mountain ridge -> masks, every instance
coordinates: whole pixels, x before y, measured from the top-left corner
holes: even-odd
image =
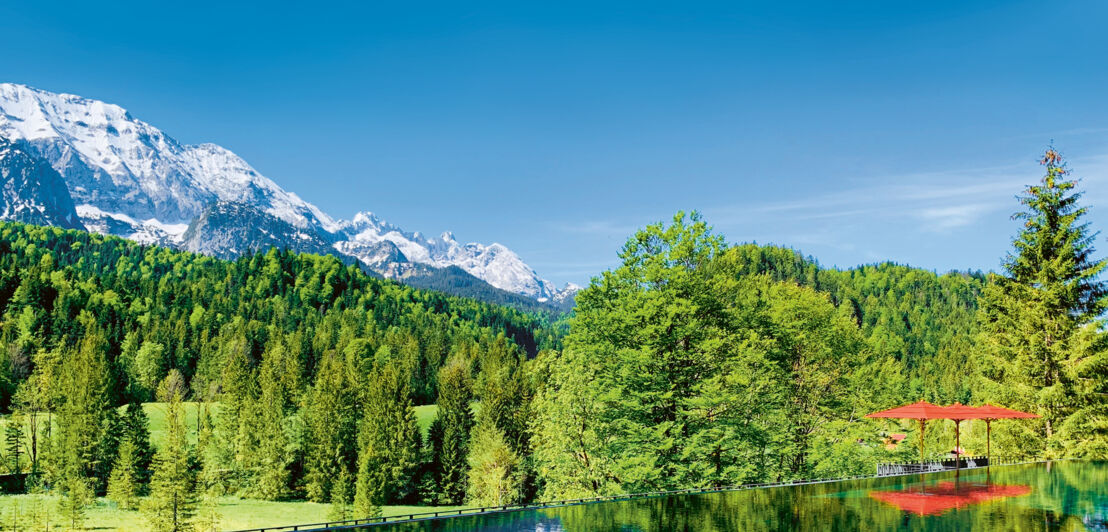
[[[578,287],[569,283],[562,289],[542,278],[515,253],[502,244],[459,243],[448,230],[435,239],[404,230],[363,210],[348,220],[336,219],[263,175],[234,153],[213,143],[183,144],[154,126],[137,119],[120,106],[75,95],[45,91],[18,84],[0,83],[0,137],[11,139],[45,160],[63,179],[80,224],[89,230],[226,258],[248,250],[273,246],[349,257],[382,276],[403,279],[429,271],[419,265],[439,269],[454,266],[491,287],[557,305],[572,299]]]

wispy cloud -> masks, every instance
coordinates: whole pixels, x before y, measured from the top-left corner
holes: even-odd
[[[771,223],[776,220],[842,223],[850,220],[869,223],[896,221],[914,221],[923,223],[922,228],[931,231],[945,231],[971,225],[983,216],[1012,205],[1011,198],[1034,177],[1023,164],[965,170],[883,176],[867,180],[870,184],[781,202],[741,204],[705,210],[710,219],[721,226],[742,225],[760,221]]]
[[[575,222],[561,222],[551,225],[555,229],[563,232],[599,236],[617,236],[623,238],[635,232],[639,227],[632,224],[624,223],[608,220],[583,220]]]
[[[917,213],[924,223],[924,229],[933,231],[940,232],[971,225],[986,214],[998,209],[1001,205],[985,203],[973,203],[967,204],[925,208]]]

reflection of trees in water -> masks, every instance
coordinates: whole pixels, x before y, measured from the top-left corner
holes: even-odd
[[[561,518],[557,516],[546,515],[540,511],[521,511],[494,514],[409,523],[404,523],[382,527],[368,527],[366,532],[409,532],[471,532],[475,531],[488,532],[514,532],[523,531],[546,532],[560,532],[567,529],[563,527]]]
[[[709,494],[664,497],[452,519],[379,528],[372,530],[439,531],[445,532],[492,531],[581,532],[604,531],[635,532],[769,530],[889,530],[920,531],[1078,529],[1104,530],[1103,506],[1097,514],[1096,502],[1108,500],[1108,463],[1062,462],[1053,464],[1049,471],[1042,465],[998,467],[988,471],[979,469],[961,472],[957,489],[966,493],[987,485],[1002,486],[1023,485],[1031,492],[1017,497],[1000,498],[954,509],[937,516],[912,514],[871,498],[871,491],[954,490],[940,486],[955,481],[954,473],[926,475],[921,486],[920,476],[892,477],[823,484]]]

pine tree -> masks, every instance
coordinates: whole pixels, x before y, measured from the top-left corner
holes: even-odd
[[[465,500],[468,465],[469,439],[474,423],[474,418],[470,404],[473,399],[469,362],[458,356],[453,356],[439,372],[438,383],[439,387],[437,427],[436,436],[432,441],[433,453],[432,461],[437,467],[436,473],[438,489],[444,504],[461,504]]]
[[[1082,401],[1077,384],[1082,363],[1095,353],[1082,349],[1076,334],[1083,328],[1098,322],[1107,305],[1106,284],[1098,278],[1108,265],[1108,261],[1093,259],[1095,234],[1084,219],[1088,209],[1079,204],[1082,195],[1057,151],[1050,147],[1041,161],[1047,173],[1038,184],[1029,186],[1019,200],[1024,209],[1013,216],[1024,223],[1004,264],[1005,275],[990,275],[990,282],[981,299],[982,343],[986,350],[985,374],[992,383],[991,398],[1014,407],[1035,411],[1043,417],[1038,438],[1024,432],[1018,445],[1023,451],[1042,449],[1049,456],[1062,454],[1064,442],[1057,435],[1059,429]],[[1019,431],[1024,424],[1004,429]]]
[[[93,317],[85,311],[81,313],[86,325],[84,336],[79,348],[60,357],[57,418],[57,435],[51,446],[55,460],[54,467],[65,479],[66,484],[76,485],[89,480],[94,481],[100,458],[97,453],[104,429],[102,422],[106,415],[110,384],[105,357],[107,346],[103,332],[97,328]]]
[[[171,370],[159,388],[159,398],[165,402],[165,441],[155,455],[153,473],[150,486],[150,496],[143,506],[150,529],[158,531],[179,531],[189,529],[196,505],[193,474],[190,468],[190,453],[186,436],[186,428],[182,404],[182,395],[185,389],[183,379],[177,370]]]
[[[520,469],[520,459],[507,442],[501,430],[494,426],[490,418],[486,418],[475,427],[469,456],[468,499],[471,504],[481,506],[498,506],[519,503],[522,498],[522,477]]]
[[[385,364],[370,381],[365,397],[364,414],[359,436],[360,447],[355,495],[355,510],[359,517],[373,515],[382,505],[408,500],[414,495],[415,483],[415,473],[418,467],[422,442],[410,397],[408,375],[404,374],[397,363],[390,362]]]
[[[148,417],[140,403],[134,402],[126,406],[123,418],[123,438],[131,442],[134,448],[135,464],[135,479],[138,486],[138,493],[144,493],[151,476],[151,468],[154,452],[150,442]]]
[[[352,519],[353,515],[351,505],[351,492],[352,488],[350,475],[344,467],[335,479],[330,493],[331,497],[330,507],[328,511],[328,519],[334,521],[342,521]],[[373,510],[369,509],[370,515],[373,515]]]
[[[23,456],[24,432],[22,427],[23,421],[22,417],[15,414],[13,414],[6,425],[5,430],[5,453],[7,458],[9,471],[13,474],[18,474],[22,472],[23,464],[22,460]]]
[[[70,466],[68,471],[64,475],[59,484],[64,496],[58,501],[58,510],[63,520],[68,523],[70,529],[75,530],[82,528],[86,514],[86,508],[94,501],[94,495],[90,479],[82,475],[74,466]]]
[[[217,462],[232,473],[233,489],[250,475],[258,439],[256,422],[257,384],[256,374],[253,370],[249,341],[243,336],[241,319],[237,319],[224,327],[220,334],[226,338],[220,346],[222,365],[220,369],[221,392],[220,399],[221,407],[213,436],[216,446]]]
[[[358,469],[356,478],[355,493],[353,508],[354,517],[358,519],[377,517],[381,515],[381,502],[384,498],[382,489],[385,483],[383,461],[372,449],[366,448],[359,455]]]
[[[139,488],[136,476],[137,464],[137,457],[135,453],[135,444],[129,439],[124,439],[120,445],[118,455],[108,482],[107,493],[108,498],[117,504],[119,508],[126,510],[135,509],[138,498]]]
[[[278,500],[287,496],[290,477],[288,466],[293,461],[288,449],[290,443],[286,434],[287,423],[287,411],[294,402],[293,395],[299,386],[289,380],[291,375],[300,373],[284,341],[278,341],[265,355],[259,373],[259,384],[260,388],[258,426],[260,439],[255,455],[257,460],[256,469],[257,473],[253,491],[260,498],[266,500]]]
[[[354,416],[354,399],[343,360],[332,350],[323,354],[313,387],[305,394],[304,415],[307,432],[305,467],[305,489],[308,499],[317,502],[323,502],[333,498],[331,490],[341,471],[348,471],[349,456],[354,455],[356,424]]]
[[[198,407],[199,424],[196,452],[200,462],[201,469],[196,481],[196,491],[199,497],[195,526],[197,530],[214,532],[219,530],[222,517],[219,511],[219,497],[226,492],[226,486],[218,469],[217,456],[214,447],[212,422],[207,403],[201,403]]]
[[[123,419],[116,408],[107,408],[104,412],[92,470],[92,474],[96,481],[93,489],[98,492],[104,492],[107,488],[107,482],[114,468],[119,451],[121,436],[124,432],[123,427]]]

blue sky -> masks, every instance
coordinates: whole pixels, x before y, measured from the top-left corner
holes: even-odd
[[[731,242],[779,243],[799,248],[827,265],[849,266],[888,259],[938,270],[997,268],[1013,233],[1014,195],[1040,174],[1036,157],[1052,138],[1083,181],[1095,229],[1108,228],[1108,150],[1108,32],[1102,31],[1108,8],[1104,2],[934,2],[891,2],[758,3],[494,3],[260,4],[113,2],[12,2],[0,4],[0,79],[115,102],[185,143],[216,142],[238,153],[265,175],[338,217],[368,209],[409,230],[453,231],[460,240],[504,243],[550,280],[580,282],[617,263],[616,252],[636,227],[696,208]]]

